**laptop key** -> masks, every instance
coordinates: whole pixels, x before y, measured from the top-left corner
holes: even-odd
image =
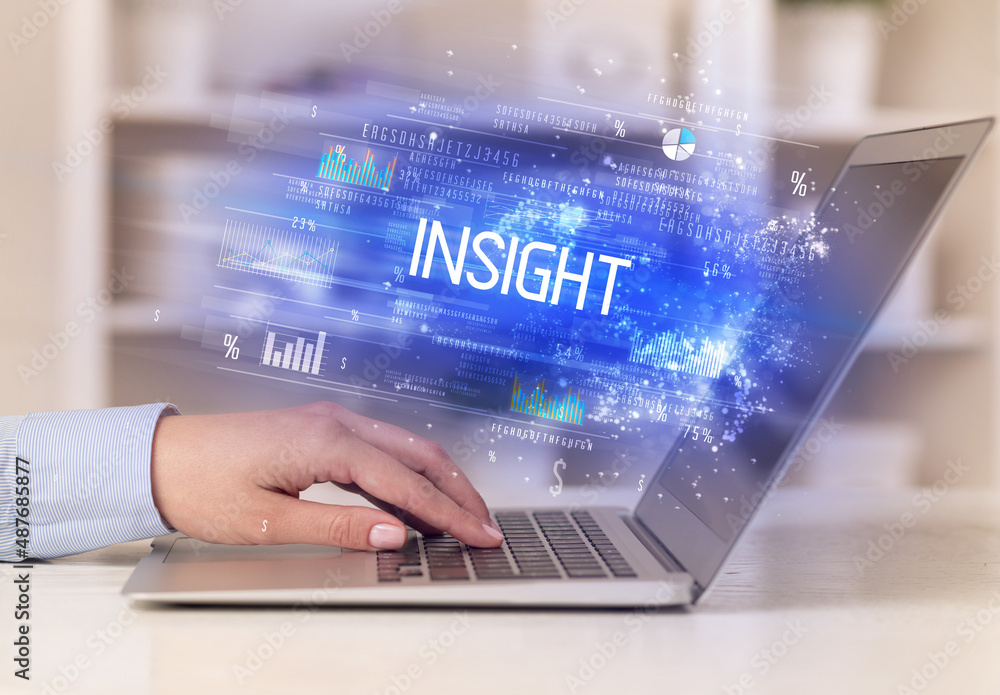
[[[425,574],[423,562],[426,558],[426,575],[433,581],[467,581],[473,578],[484,580],[514,580],[628,578],[637,576],[610,539],[587,512],[573,513],[572,518],[563,511],[540,511],[529,515],[519,512],[497,514],[496,519],[505,536],[505,545],[499,548],[469,548],[448,535],[415,539],[402,551],[378,551],[378,577],[380,581],[400,581],[400,577],[419,577]]]
[[[571,568],[567,570],[567,576],[571,578],[604,578],[608,575],[600,568],[592,569],[575,569]]]

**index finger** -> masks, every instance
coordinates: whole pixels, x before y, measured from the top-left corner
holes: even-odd
[[[462,470],[452,460],[440,444],[416,435],[402,428],[365,417],[346,410],[339,419],[361,440],[387,453],[413,471],[425,477],[439,490],[466,511],[478,518],[481,522],[495,527],[490,517],[488,508],[482,497]]]
[[[357,485],[372,497],[406,512],[421,520],[430,528],[449,532],[455,537],[471,545],[494,548],[503,541],[503,536],[491,523],[463,508],[454,500],[435,486],[430,479],[413,470],[391,454],[346,431],[349,426],[341,420],[337,425],[345,430],[338,438],[337,446],[322,448],[318,457],[312,459],[309,475],[313,481],[331,481],[341,485]]]

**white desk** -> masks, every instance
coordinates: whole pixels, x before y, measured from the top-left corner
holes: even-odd
[[[645,616],[619,611],[362,610],[210,609],[131,607],[118,593],[134,565],[149,549],[143,541],[35,566],[31,573],[32,680],[30,685],[12,677],[13,606],[17,599],[9,567],[2,567],[0,692],[7,693],[292,693],[671,693],[739,693],[738,681],[754,684],[741,692],[849,695],[860,693],[895,693],[922,668],[932,677],[922,690],[918,679],[912,693],[1000,693],[1000,495],[953,491],[929,507],[914,504],[913,493],[814,492],[786,490],[773,497],[716,587],[700,607]],[[862,577],[853,560],[907,511],[916,523]],[[932,665],[927,654],[944,651],[950,641],[952,654],[943,670]],[[599,645],[612,643],[617,632],[621,644],[610,657],[602,656]],[[85,664],[72,679],[55,680],[63,672],[72,676],[76,659]],[[581,680],[575,691],[566,683],[569,674]],[[248,650],[268,658],[249,662]],[[267,637],[285,642],[272,650]],[[247,668],[241,682],[234,667]]]

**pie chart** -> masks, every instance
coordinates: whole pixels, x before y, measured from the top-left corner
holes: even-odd
[[[676,161],[684,161],[694,154],[696,145],[696,140],[694,135],[688,128],[676,128],[668,131],[664,136],[662,144],[662,148],[665,155],[670,159]]]

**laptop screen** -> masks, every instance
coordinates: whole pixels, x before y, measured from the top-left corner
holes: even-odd
[[[807,286],[787,289],[779,283],[764,301],[734,351],[733,359],[741,364],[741,372],[730,371],[714,384],[708,397],[723,404],[726,446],[711,450],[685,442],[672,451],[657,481],[724,541],[732,541],[767,488],[774,468],[813,412],[823,390],[852,351],[913,250],[928,219],[963,161],[960,156],[927,161],[893,163],[850,167],[818,215],[816,226],[829,249],[823,262],[816,265]]]
[[[775,282],[761,298],[732,354],[731,367],[712,383],[705,401],[718,404],[723,416],[720,426],[726,446],[710,447],[701,442],[678,441],[666,453],[654,482],[639,504],[636,515],[695,578],[703,590],[719,570],[749,520],[776,483],[811,429],[818,443],[830,439],[819,416],[860,347],[862,337],[897,282],[899,276],[992,126],[992,119],[872,136],[860,141],[822,200],[811,229],[824,242],[817,247],[823,260],[812,265],[808,278],[800,283]]]

